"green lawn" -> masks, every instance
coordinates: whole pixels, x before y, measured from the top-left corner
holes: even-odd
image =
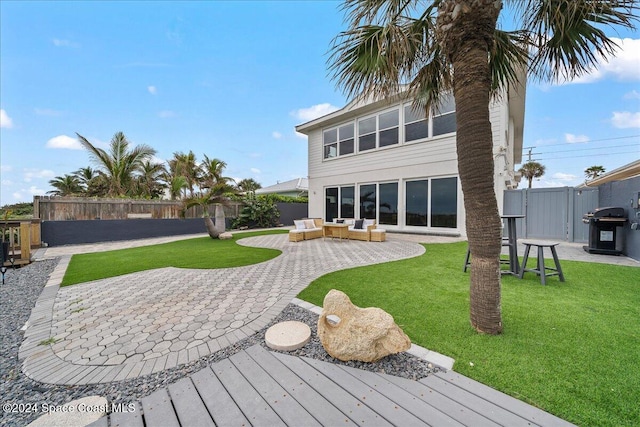
[[[498,337],[478,335],[471,327],[469,321],[469,273],[462,272],[466,243],[426,245],[426,254],[412,259],[335,272],[320,278],[299,294],[299,298],[321,306],[325,293],[334,288],[346,292],[355,304],[363,307],[378,306],[392,314],[414,343],[457,359],[454,370],[525,401],[581,426],[640,426],[640,279],[640,268],[579,262],[561,261],[566,280],[563,284],[555,277],[549,278],[545,287],[533,273],[526,273],[524,281],[508,275],[502,279],[502,301],[504,333]]]
[[[141,271],[171,266],[182,268],[195,268],[208,269],[244,266],[269,260],[279,255],[280,251],[274,249],[254,248],[241,246],[236,243],[238,239],[265,234],[286,233],[288,230],[268,230],[270,231],[252,232],[234,234],[233,239],[227,240],[219,240],[206,237],[183,240],[163,244],[96,253],[73,255],[62,282],[62,286],[66,286],[79,283]]]

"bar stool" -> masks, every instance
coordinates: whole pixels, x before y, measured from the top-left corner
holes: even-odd
[[[465,263],[463,268],[463,272],[466,272],[471,265],[470,258],[470,249],[468,245],[465,259]],[[509,239],[508,237],[502,237],[502,247],[510,246]],[[501,257],[500,260],[500,264],[504,264],[509,265],[511,264],[510,258],[505,259]],[[513,274],[512,270],[501,270],[501,274]]]
[[[560,244],[556,242],[528,241],[521,241],[525,245],[525,249],[522,267],[520,271],[519,278],[522,279],[526,271],[533,272],[540,276],[542,285],[546,285],[546,277],[558,275],[561,282],[565,281],[564,277],[555,247]],[[537,263],[536,268],[526,268],[527,262],[532,245],[537,248]],[[544,263],[544,248],[550,248],[555,265],[556,268],[546,267]]]

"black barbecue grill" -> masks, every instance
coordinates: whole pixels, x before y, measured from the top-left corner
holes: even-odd
[[[620,207],[607,207],[597,209],[593,212],[589,212],[583,216],[583,222],[589,224],[589,245],[582,248],[589,253],[613,255],[619,255],[623,252],[616,249],[616,233],[617,227],[623,226],[627,221],[625,209]]]

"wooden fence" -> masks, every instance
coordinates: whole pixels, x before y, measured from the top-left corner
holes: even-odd
[[[181,203],[176,201],[156,200],[111,199],[107,198],[84,198],[36,196],[34,200],[34,218],[38,218],[44,221],[87,220],[101,219],[106,220],[142,218],[161,219],[171,219],[180,218],[182,207]],[[240,202],[232,202],[229,206],[225,206],[225,215],[230,218],[237,217],[242,207]],[[203,207],[196,206],[189,209],[185,212],[185,218],[198,218],[203,216]],[[210,215],[214,216],[214,209],[210,206],[209,211]]]

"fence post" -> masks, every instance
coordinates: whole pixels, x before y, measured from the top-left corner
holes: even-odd
[[[20,237],[21,259],[31,260],[30,254],[31,236],[30,237],[31,226],[30,222],[26,222],[22,221],[24,222],[20,222]]]

